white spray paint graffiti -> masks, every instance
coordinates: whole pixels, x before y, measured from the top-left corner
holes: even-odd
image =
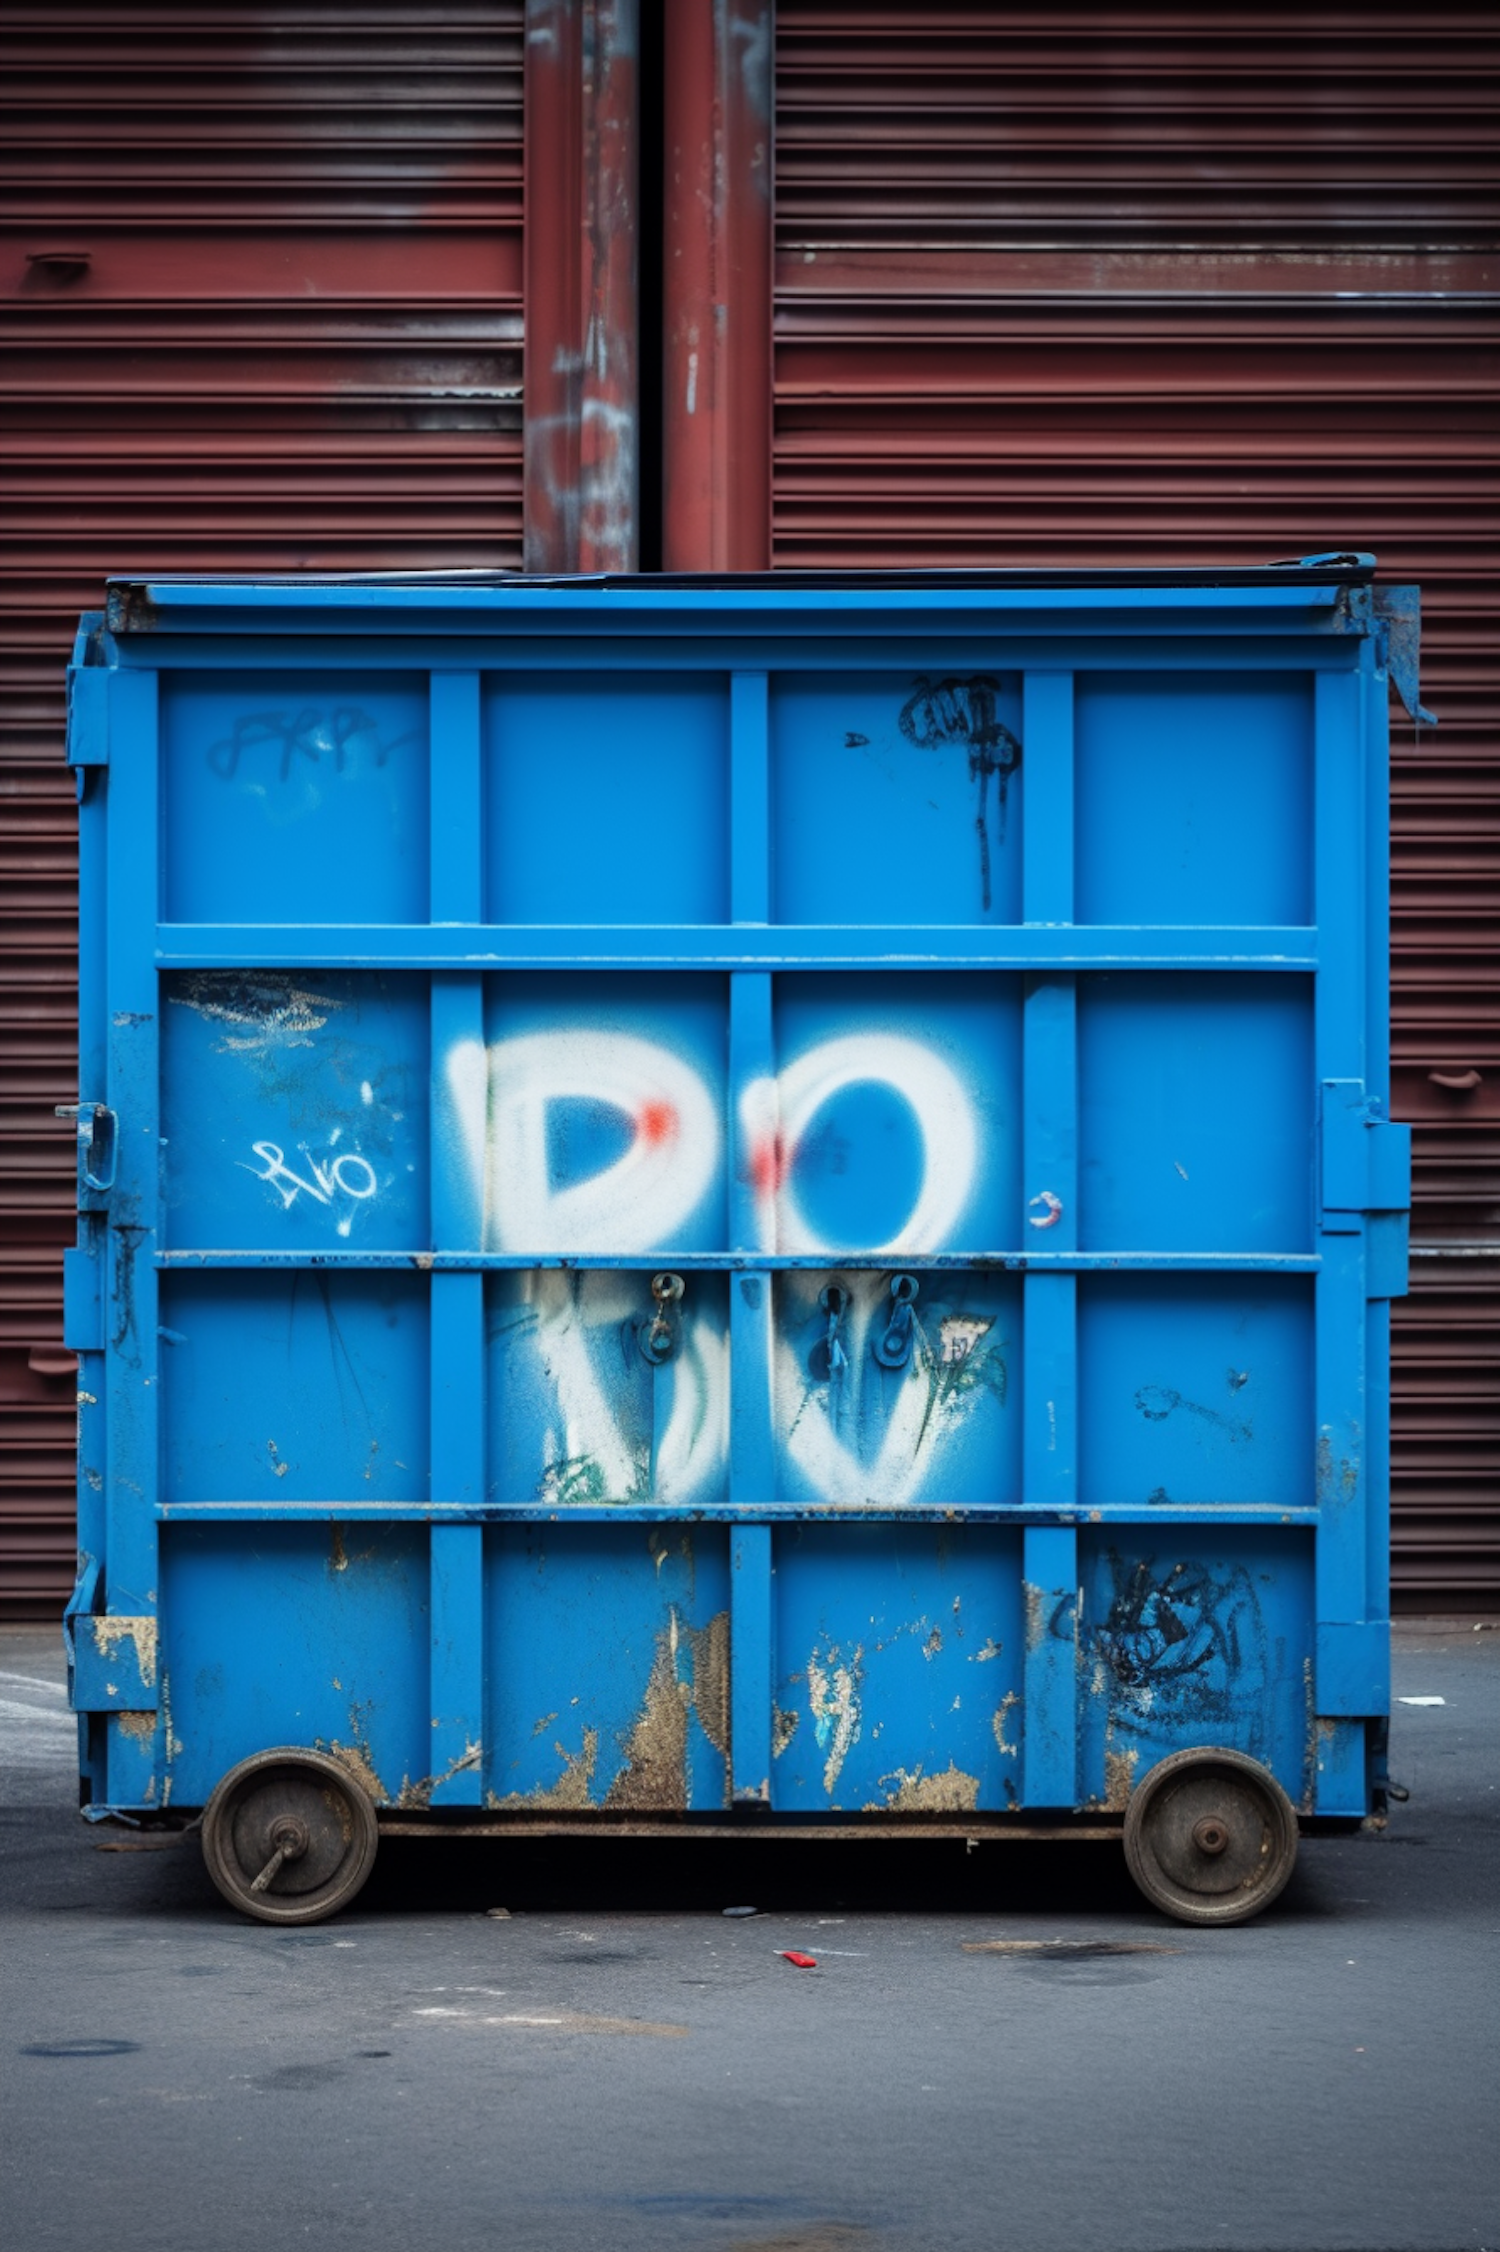
[[[579,1276],[544,1269],[522,1277],[522,1311],[508,1348],[514,1360],[506,1381],[507,1400],[519,1405],[518,1393],[534,1403],[523,1424],[541,1423],[541,1476],[537,1498],[550,1503],[659,1501],[680,1506],[707,1499],[723,1477],[729,1453],[729,1343],[725,1331],[699,1310],[683,1326],[671,1361],[652,1372],[632,1354],[625,1365],[646,1390],[632,1418],[627,1400],[612,1397],[610,1377],[618,1388],[622,1339],[646,1311],[640,1277],[608,1271]]]
[[[895,1088],[912,1107],[922,1136],[923,1158],[919,1191],[903,1224],[884,1242],[859,1246],[863,1251],[894,1256],[936,1250],[946,1245],[969,1200],[978,1158],[977,1126],[968,1092],[952,1069],[928,1046],[901,1034],[855,1033],[820,1043],[786,1066],[775,1082],[753,1081],[741,1102],[741,1122],[751,1154],[761,1249],[809,1254],[853,1247],[833,1244],[814,1230],[801,1211],[794,1190],[794,1156],[823,1107],[849,1087],[873,1083]],[[764,1122],[779,1119],[779,1134],[767,1146]]]
[[[918,1499],[940,1451],[986,1403],[1003,1399],[1004,1371],[991,1321],[964,1314],[942,1316],[930,1336],[918,1319],[910,1362],[899,1374],[884,1372],[872,1357],[869,1343],[890,1318],[889,1278],[879,1273],[845,1272],[840,1279],[849,1300],[843,1317],[846,1365],[837,1382],[810,1383],[797,1316],[811,1314],[822,1276],[787,1276],[784,1286],[793,1305],[775,1351],[775,1416],[784,1457],[808,1487],[836,1507],[908,1506]]]
[[[486,1055],[476,1042],[458,1043],[447,1058],[448,1087],[476,1191],[484,1200],[486,1250],[571,1254],[648,1251],[665,1245],[702,1202],[719,1170],[722,1136],[714,1098],[696,1070],[665,1047],[625,1033],[565,1028],[495,1042]],[[548,1106],[563,1100],[592,1101],[615,1107],[634,1121],[635,1133],[623,1156],[585,1180],[557,1188],[549,1181]]]
[[[447,1091],[477,1204],[483,1204],[485,1249],[573,1254],[622,1254],[668,1250],[718,1178],[723,1139],[716,1098],[690,1063],[656,1042],[603,1029],[561,1028],[494,1042],[486,1053],[477,1041],[458,1043],[446,1059]],[[930,1046],[904,1035],[875,1032],[837,1036],[802,1053],[773,1078],[752,1080],[741,1097],[740,1120],[755,1196],[757,1250],[808,1253],[854,1248],[894,1257],[947,1247],[969,1202],[979,1161],[979,1136],[973,1101],[958,1075]],[[794,1180],[795,1156],[824,1107],[847,1088],[888,1084],[910,1104],[922,1138],[922,1166],[914,1200],[902,1224],[882,1243],[834,1246],[812,1227],[798,1203]],[[550,1104],[570,1098],[611,1104],[633,1120],[636,1133],[623,1155],[588,1179],[557,1189],[549,1180],[546,1115]]]
[[[325,1207],[334,1206],[341,1195],[358,1205],[377,1195],[379,1180],[371,1163],[356,1151],[346,1151],[318,1160],[303,1144],[298,1148],[311,1179],[290,1167],[281,1146],[271,1141],[257,1141],[250,1146],[260,1165],[252,1166],[243,1161],[236,1161],[263,1181],[275,1187],[281,1197],[283,1210],[289,1210],[302,1194]],[[336,1221],[338,1235],[348,1237],[355,1214],[348,1210]]]

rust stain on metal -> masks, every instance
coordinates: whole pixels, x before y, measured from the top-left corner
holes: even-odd
[[[148,1711],[128,1711],[118,1714],[120,1728],[124,1734],[137,1742],[149,1744],[154,1737],[157,1723],[156,1713]]]
[[[636,0],[589,0],[588,6],[536,5],[529,11],[525,71],[525,497],[524,562],[529,571],[631,570],[636,562],[639,416],[636,333],[637,119]]]
[[[774,1707],[772,1719],[772,1744],[773,1758],[780,1758],[788,1748],[799,1726],[800,1715],[797,1711]]]
[[[331,1538],[329,1568],[332,1572],[341,1573],[348,1569],[348,1556],[346,1551],[342,1526],[336,1522],[331,1526]]]
[[[88,1620],[98,1652],[107,1660],[117,1652],[122,1644],[128,1642],[133,1648],[141,1680],[148,1688],[156,1683],[158,1646],[158,1623],[155,1617],[118,1617],[105,1614],[94,1614]]]
[[[895,1788],[885,1791],[884,1800],[870,1803],[864,1811],[927,1814],[959,1814],[977,1809],[979,1778],[958,1769],[951,1759],[948,1768],[938,1773],[925,1776],[920,1766],[910,1773],[901,1768],[881,1778],[881,1788],[894,1783]]]
[[[1046,1631],[1046,1600],[1043,1588],[1026,1580],[1023,1584],[1026,1648],[1028,1652],[1035,1652],[1041,1647]]]
[[[667,258],[664,271],[663,464],[663,568],[684,571],[760,571],[771,564],[772,228],[771,207],[773,0],[737,0],[735,7],[707,6],[703,0],[666,0],[664,99]]]

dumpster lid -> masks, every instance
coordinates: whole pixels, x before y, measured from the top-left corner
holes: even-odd
[[[858,590],[985,591],[1247,588],[1285,586],[1294,571],[1297,585],[1350,586],[1371,584],[1378,564],[1374,553],[1344,550],[1247,566],[1080,568],[788,569],[748,573],[529,573],[478,566],[416,571],[300,572],[253,574],[122,574],[106,580],[110,590],[149,590],[155,601],[190,590],[378,590],[403,588],[652,592],[672,590],[757,592]]]
[[[1350,550],[1281,563],[1196,569],[787,571],[751,574],[531,574],[483,569],[419,572],[118,576],[107,581],[106,629],[119,636],[202,631],[364,632],[372,612],[426,631],[520,630],[570,633],[586,614],[595,630],[633,629],[642,618],[674,614],[687,631],[826,630],[835,619],[843,630],[881,631],[902,616],[926,629],[938,614],[972,605],[970,626],[989,631],[998,614],[1048,630],[1135,630],[1135,620],[1176,608],[1185,631],[1219,627],[1232,609],[1255,615],[1259,627],[1284,627],[1295,612],[1319,630],[1360,630],[1346,604],[1374,578],[1375,557]]]

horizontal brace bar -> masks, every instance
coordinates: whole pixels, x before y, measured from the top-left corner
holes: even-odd
[[[262,1251],[172,1250],[155,1255],[158,1269],[318,1270],[519,1271],[551,1270],[652,1272],[666,1265],[690,1273],[873,1271],[954,1272],[1112,1272],[1117,1271],[1317,1273],[1323,1262],[1318,1254],[1150,1252],[966,1252],[923,1254],[889,1250],[866,1254],[834,1250],[779,1256],[755,1251],[680,1252],[667,1248],[648,1253],[559,1255],[554,1253]]]
[[[782,1524],[808,1522],[1040,1525],[1082,1528],[1097,1524],[1317,1524],[1318,1509],[1267,1504],[1110,1504],[1068,1511],[1008,1504],[870,1506],[857,1508],[803,1504],[671,1508],[663,1504],[584,1504],[558,1509],[533,1504],[431,1505],[355,1501],[175,1502],[154,1505],[158,1522],[358,1522],[467,1523]]]
[[[1198,621],[1168,616],[1109,624],[1098,616],[1056,620],[1041,613],[990,621],[949,621],[940,635],[920,618],[874,635],[845,617],[832,628],[812,620],[786,632],[733,619],[615,633],[524,630],[510,635],[469,630],[462,621],[387,621],[382,631],[357,621],[225,620],[219,632],[167,631],[104,638],[103,655],[113,670],[223,673],[227,663],[239,674],[285,674],[288,636],[298,635],[297,669],[382,673],[455,670],[540,675],[589,672],[697,675],[721,681],[729,668],[828,678],[853,670],[893,675],[987,669],[1020,672],[1044,660],[1049,670],[1199,674],[1220,678],[1247,665],[1246,636],[1253,636],[1255,671],[1345,674],[1356,671],[1373,623],[1341,625],[1336,612],[1302,622],[1286,618],[1273,627],[1247,616]]]
[[[899,925],[341,925],[163,925],[157,929],[156,959],[159,970],[215,968],[333,968],[641,970],[804,970],[856,969],[1066,971],[1145,969],[1309,973],[1318,967],[1317,930],[1309,927],[1187,927]]]
[[[967,1841],[1042,1840],[1119,1841],[1123,1818],[1040,1821],[978,1812],[960,1819],[876,1814],[867,1820],[765,1820],[757,1814],[741,1820],[689,1815],[660,1818],[582,1814],[545,1816],[496,1814],[454,1822],[443,1821],[440,1810],[428,1819],[404,1814],[389,1818],[377,1807],[380,1836],[419,1838],[530,1836],[612,1839],[623,1837],[675,1837],[753,1839],[826,1841],[834,1839],[906,1841],[963,1839]]]

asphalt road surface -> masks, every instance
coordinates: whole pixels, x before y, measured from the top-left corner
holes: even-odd
[[[1464,1624],[1402,1631],[1396,1681],[1396,1709],[1392,1769],[1413,1793],[1385,1836],[1308,1842],[1284,1899],[1259,1922],[1222,1932],[1177,1928],[1140,1903],[1112,1846],[909,1845],[388,1843],[358,1904],[333,1925],[284,1934],[240,1920],[217,1900],[192,1843],[125,1853],[77,1820],[60,1659],[50,1634],[0,1635],[0,2237],[9,2252],[284,2252],[299,2245],[395,2252],[1156,2252],[1500,2252],[1500,1634]],[[794,1969],[783,1949],[815,1955],[816,1970]]]

